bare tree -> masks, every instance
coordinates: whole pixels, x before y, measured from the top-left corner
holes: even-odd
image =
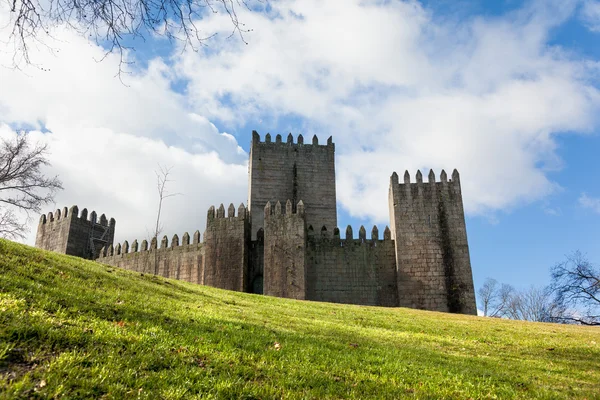
[[[38,214],[43,206],[53,202],[55,193],[62,188],[62,184],[58,177],[46,177],[41,169],[49,165],[47,158],[47,145],[38,143],[32,144],[27,133],[21,132],[16,134],[14,138],[2,140],[0,144],[0,236],[11,239],[23,238],[27,230],[27,222],[32,212]],[[23,221],[18,215],[19,211],[27,217]]]
[[[158,198],[159,199],[157,211],[157,215],[155,227],[153,234],[152,240],[156,240],[157,246],[158,248],[158,237],[163,230],[163,226],[161,224],[161,220],[162,208],[164,201],[168,198],[179,195],[181,193],[169,193],[167,189],[167,184],[172,181],[169,177],[173,168],[174,167],[165,167],[158,164],[158,170],[155,169]],[[154,264],[155,274],[158,274],[158,252],[155,252],[155,262]]]
[[[494,279],[488,278],[478,292],[479,297],[485,316],[506,318],[518,320],[522,320],[542,322],[564,322],[559,319],[565,315],[565,308],[561,303],[554,300],[550,288],[543,288],[532,286],[530,288],[522,290],[515,290],[511,285],[505,284],[500,284]]]
[[[174,167],[164,167],[158,164],[158,170],[155,170],[156,177],[157,181],[157,190],[159,202],[158,201],[157,215],[155,227],[153,234],[153,238],[155,238],[158,242],[158,237],[164,228],[161,224],[161,216],[163,203],[165,199],[181,194],[179,193],[169,193],[167,189],[167,184],[173,181],[169,177],[173,168]]]
[[[564,308],[558,303],[553,300],[551,292],[548,288],[543,288],[532,286],[530,288],[518,291],[513,291],[509,299],[505,312],[505,316],[511,319],[539,322],[560,322],[560,318],[564,312]]]
[[[10,11],[10,22],[12,29],[10,36],[15,47],[15,56],[20,56],[26,63],[30,63],[29,49],[32,44],[37,43],[45,44],[44,37],[51,34],[51,28],[58,25],[67,26],[81,35],[102,44],[107,50],[107,54],[114,52],[120,53],[122,64],[124,60],[124,52],[131,47],[127,45],[133,39],[157,35],[182,42],[186,46],[190,46],[195,50],[215,33],[202,33],[197,24],[203,15],[222,12],[228,16],[232,24],[232,30],[230,36],[237,35],[244,41],[244,33],[248,32],[238,18],[239,8],[251,9],[247,0],[67,0],[7,0]]]
[[[487,278],[483,286],[479,289],[478,294],[483,307],[484,316],[495,317],[500,317],[505,316],[506,311],[514,292],[513,287],[507,284],[499,284],[498,281],[492,278]]]
[[[491,278],[487,278],[482,287],[478,291],[479,298],[482,304],[484,316],[490,316],[489,311],[492,305],[496,301],[497,295],[497,288],[498,284],[497,280]]]
[[[497,317],[501,317],[506,316],[509,305],[512,301],[512,299],[515,294],[515,290],[512,286],[508,284],[502,283],[502,284],[499,290],[498,302],[495,308],[492,312],[490,316]]]
[[[600,270],[596,268],[577,250],[564,261],[554,266],[551,271],[552,277],[551,287],[555,295],[555,301],[561,304],[570,310],[566,315],[562,316],[562,320],[587,325],[600,325]]]

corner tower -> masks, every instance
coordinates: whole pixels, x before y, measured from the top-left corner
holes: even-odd
[[[80,257],[88,259],[96,259],[100,254],[100,249],[105,246],[107,247],[113,243],[116,223],[112,217],[109,222],[103,213],[98,220],[96,212],[92,211],[88,217],[88,211],[84,208],[80,215],[77,205],[68,209],[64,207],[62,211],[60,209],[41,216],[37,232],[35,246],[43,249]]]
[[[305,144],[303,136],[299,135],[295,144],[291,133],[283,143],[281,135],[276,136],[275,141],[271,141],[271,135],[267,134],[264,142],[261,143],[259,133],[253,131],[250,149],[249,170],[249,196],[248,205],[252,223],[252,239],[256,241],[256,236],[259,229],[264,228],[264,210],[268,201],[275,205],[278,201],[283,202],[289,199],[294,206],[301,200],[304,202],[306,224],[316,227],[326,226],[331,227],[337,226],[335,176],[335,147],[330,136],[325,145],[319,145],[318,138],[314,136],[311,143]]]
[[[459,175],[455,169],[450,180],[442,169],[438,183],[434,173],[430,171],[427,182],[423,183],[423,177],[420,171],[416,174],[416,183],[412,183],[408,171],[404,174],[403,184],[399,182],[398,175],[394,172],[391,178],[389,193],[389,202],[392,237],[395,242],[399,306],[404,307],[476,315],[475,298]]]

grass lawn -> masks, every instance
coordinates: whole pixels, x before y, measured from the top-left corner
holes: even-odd
[[[600,398],[600,328],[521,322],[402,309],[354,306],[290,300],[226,291],[117,269],[104,265],[0,240],[0,398],[146,398],[150,399],[209,398],[247,399],[294,398],[419,398],[499,398]]]

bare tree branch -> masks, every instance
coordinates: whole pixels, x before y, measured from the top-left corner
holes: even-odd
[[[551,287],[555,296],[556,301],[574,310],[570,318],[582,324],[589,325],[600,325],[600,270],[596,269],[578,250],[571,255],[567,256],[566,261],[559,263],[552,268],[552,282]]]
[[[207,13],[225,13],[229,18],[232,25],[231,37],[236,35],[245,43],[244,35],[251,31],[239,20],[238,8],[252,10],[247,0],[6,0],[9,4],[12,28],[10,38],[14,42],[15,52],[12,63],[17,66],[21,60],[30,65],[30,45],[35,44],[45,45],[44,38],[51,33],[53,26],[64,25],[103,46],[106,50],[105,57],[113,52],[120,56],[119,76],[123,71],[123,66],[127,64],[126,52],[132,48],[127,45],[131,40],[156,35],[183,43],[185,49],[189,46],[195,51],[217,33],[203,33],[196,23]]]
[[[165,167],[158,164],[158,170],[155,170],[157,181],[157,189],[159,201],[157,211],[157,215],[154,233],[152,239],[155,240],[158,246],[158,237],[163,229],[161,222],[160,224],[163,203],[165,199],[182,194],[180,193],[169,193],[167,189],[167,184],[172,181],[169,177],[173,168],[174,167]],[[155,252],[155,274],[158,274],[158,252]]]
[[[16,215],[13,210],[9,209],[2,209],[0,212],[0,237],[13,240],[16,239],[23,239],[25,234],[27,231],[27,221],[21,221]]]
[[[53,202],[56,192],[62,188],[62,184],[58,177],[46,177],[41,169],[50,165],[47,159],[47,145],[38,143],[31,145],[28,133],[20,132],[11,140],[3,140],[0,144],[0,236],[12,239],[23,238],[27,230],[27,220],[31,212],[40,213],[42,206]],[[24,213],[27,217],[25,222],[18,217],[17,212]]]
[[[165,199],[179,195],[182,193],[169,193],[167,189],[167,184],[173,181],[169,177],[173,168],[174,167],[165,167],[158,164],[158,168],[155,172],[157,180],[157,189],[159,200],[157,211],[157,216],[155,228],[153,235],[154,238],[158,239],[159,234],[162,232],[163,228],[160,224],[161,215],[162,211],[162,206]]]

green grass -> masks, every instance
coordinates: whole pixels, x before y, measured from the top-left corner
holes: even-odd
[[[600,330],[591,328],[490,319],[404,309],[390,309],[298,301],[232,292],[136,273],[0,240],[0,398],[236,398],[254,399],[285,398],[499,398],[600,398]]]

